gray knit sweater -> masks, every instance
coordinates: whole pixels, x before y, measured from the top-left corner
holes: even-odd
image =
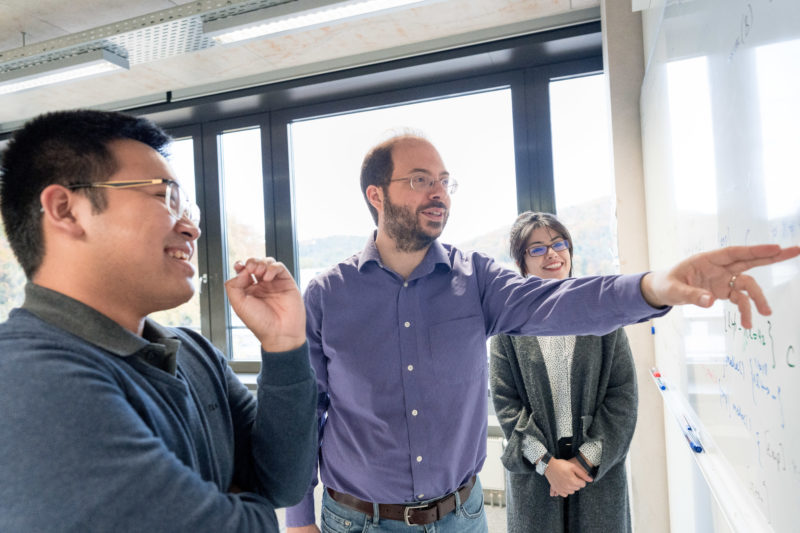
[[[631,531],[628,495],[624,462],[635,427],[637,404],[637,387],[633,360],[625,333],[621,329],[604,336],[580,336],[576,338],[571,375],[571,400],[573,417],[572,438],[573,449],[578,449],[583,443],[598,440],[602,442],[602,459],[593,481],[569,498],[569,532],[623,533]],[[563,512],[564,498],[549,497],[549,483],[545,477],[535,473],[534,466],[523,456],[523,443],[527,435],[545,444],[551,454],[557,458],[557,430],[549,381],[542,353],[536,337],[515,337],[500,335],[493,338],[491,344],[490,377],[493,399],[499,422],[508,441],[502,459],[508,471],[507,513],[509,533],[545,532],[558,533],[565,531]]]
[[[87,306],[58,293],[29,284],[24,308],[14,310],[0,329],[0,532],[30,532],[256,532],[278,531],[274,508],[294,504],[303,496],[316,459],[316,386],[305,347],[286,353],[262,353],[262,371],[259,378],[258,401],[235,376],[220,353],[201,336],[189,330],[163,328],[148,320],[143,337],[136,336]],[[245,492],[234,494],[227,491],[233,485]],[[169,365],[170,351],[174,351],[174,363]]]

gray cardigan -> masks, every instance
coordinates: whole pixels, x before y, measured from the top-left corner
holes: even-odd
[[[570,530],[574,532],[631,532],[629,505],[624,462],[635,427],[637,408],[637,386],[633,360],[625,332],[620,329],[602,337],[592,336],[577,337],[571,372],[571,397],[573,416],[573,449],[578,449],[583,443],[595,440],[602,441],[602,459],[594,481],[569,498]],[[536,337],[515,337],[500,334],[491,340],[490,382],[495,409],[508,443],[502,457],[503,464],[508,469],[507,508],[509,533],[564,531],[562,498],[549,497],[549,484],[545,477],[535,473],[534,467],[523,455],[523,435],[530,435],[544,444],[550,453],[557,457],[557,431],[551,391],[543,356]]]

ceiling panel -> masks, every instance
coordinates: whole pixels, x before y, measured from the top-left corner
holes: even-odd
[[[133,2],[86,0],[3,0],[0,4],[0,51],[13,49],[22,46],[22,32],[26,33],[25,38],[28,45],[84,31],[93,28],[167,9],[195,0],[138,0]]]
[[[202,16],[216,6],[231,6],[241,9],[259,1],[273,3],[277,0],[139,0],[135,2],[84,0],[7,0],[0,3],[0,70],[19,65],[9,60],[26,61],[35,53],[77,43],[95,30],[106,35],[112,23],[128,30],[105,39],[129,54],[131,70],[0,96],[0,132],[15,128],[22,121],[44,111],[87,106],[117,109],[164,101],[168,92],[179,98],[206,94],[401,57],[409,55],[530,32],[545,28],[599,18],[599,0],[431,0],[414,8],[377,15],[349,22],[239,44],[217,45],[201,34],[193,37],[198,43],[182,47],[189,38],[185,28],[197,32]],[[21,31],[26,31],[26,47],[21,47]]]

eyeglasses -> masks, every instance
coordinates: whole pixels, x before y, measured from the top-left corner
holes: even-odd
[[[424,174],[413,174],[406,177],[391,179],[390,182],[401,181],[408,181],[413,190],[421,192],[425,192],[433,188],[436,184],[440,184],[448,195],[452,195],[456,192],[458,185],[457,181],[454,179],[449,177],[445,177],[438,180]]]
[[[185,190],[180,185],[176,180],[162,178],[160,179],[111,181],[73,184],[66,187],[72,190],[84,188],[134,188],[160,184],[166,184],[164,198],[165,204],[172,216],[179,220],[185,218],[195,225],[199,225],[200,219],[200,209],[189,197]]]
[[[536,245],[531,247],[526,250],[529,256],[534,257],[545,255],[549,247],[555,252],[560,252],[566,250],[570,248],[568,241],[564,240],[560,240],[550,244],[549,246]]]

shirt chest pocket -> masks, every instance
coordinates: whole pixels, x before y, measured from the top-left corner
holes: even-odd
[[[474,316],[432,325],[429,330],[430,350],[431,365],[436,379],[446,383],[457,383],[479,379],[485,380],[487,364],[486,355],[486,337],[482,318],[478,316]]]

